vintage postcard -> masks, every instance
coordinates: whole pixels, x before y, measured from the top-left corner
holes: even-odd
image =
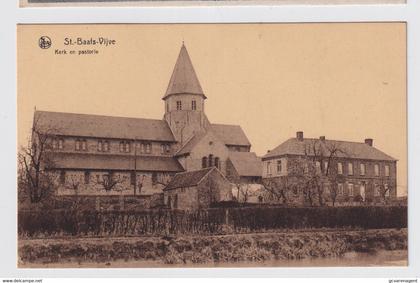
[[[190,6],[205,5],[247,5],[251,4],[256,5],[330,5],[377,4],[406,4],[406,0],[20,0],[20,7],[61,6],[149,6],[186,5]]]
[[[329,266],[404,266],[408,265],[407,197],[406,24],[401,22],[371,23],[213,24],[111,24],[17,25],[18,61],[18,266],[22,268],[161,267],[288,267]]]

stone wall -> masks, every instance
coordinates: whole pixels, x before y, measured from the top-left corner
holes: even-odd
[[[134,195],[134,186],[131,172],[112,172],[111,174],[116,182],[115,186],[108,190],[105,189],[105,180],[107,174],[109,176],[110,172],[104,171],[93,171],[71,170],[64,171],[56,171],[52,173],[57,189],[57,195],[102,195],[106,196],[113,195]],[[158,193],[162,193],[164,186],[169,182],[172,177],[171,174],[159,172],[137,172],[136,177],[137,187],[136,194],[145,195],[150,195]],[[61,173],[64,172],[65,178],[63,183]]]
[[[121,139],[107,139],[87,137],[79,137],[63,136],[63,148],[53,150],[57,152],[80,153],[91,153],[108,155],[113,154],[132,155],[136,154],[138,156],[171,156],[175,151],[174,147],[174,143],[167,142],[149,141],[137,141],[137,151],[134,147],[135,143],[132,141]],[[120,151],[120,141],[130,141],[130,148],[129,152]],[[108,151],[100,151],[98,146],[99,141],[107,141],[109,146]],[[76,140],[82,140],[86,141],[86,150],[83,150],[80,146],[80,150],[76,150]],[[141,145],[143,143],[151,143],[151,149],[150,153],[142,152]],[[162,152],[161,146],[162,144],[169,145],[170,149],[168,152]]]

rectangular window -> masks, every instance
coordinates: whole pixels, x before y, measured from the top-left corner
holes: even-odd
[[[389,166],[390,165],[385,165],[385,176],[388,177],[390,176],[390,170],[388,169],[390,169]]]
[[[324,161],[324,172],[327,172],[328,168],[329,161],[328,163],[328,161]]]
[[[270,175],[271,175],[271,162],[267,162],[267,174]]]
[[[192,100],[192,106],[191,104],[192,108],[191,106],[192,110],[196,110],[196,101],[194,100]]]
[[[344,188],[343,183],[338,183],[338,195],[343,195],[344,193]]]
[[[80,151],[80,147],[81,149],[80,144],[80,140],[76,140],[75,143],[75,149],[76,151]]]
[[[88,150],[87,149],[87,144],[86,140],[82,140],[81,143],[81,149],[84,151]]]
[[[315,163],[316,173],[321,173],[321,162],[317,161]]]
[[[380,189],[379,185],[375,184],[374,187],[374,195],[376,196],[380,196]]]
[[[97,150],[99,151],[103,151],[103,146],[102,141],[98,141]]]
[[[180,101],[176,101],[176,104],[177,110],[182,110],[182,102]]]
[[[348,186],[348,194],[349,196],[353,196],[354,194],[354,185],[351,183],[349,183]]]
[[[388,184],[384,184],[385,197],[386,195],[387,197],[390,196],[390,190]]]
[[[157,184],[158,178],[157,174],[158,173],[154,172],[152,174],[152,184],[155,185]]]
[[[353,175],[353,163],[349,162],[351,163],[348,163],[348,175]]]
[[[379,166],[380,165],[376,164],[374,166],[374,172],[375,176],[379,176]]]
[[[341,162],[338,162],[337,165],[337,170],[338,174],[343,174],[343,167]]]
[[[89,184],[90,176],[90,172],[89,171],[85,171],[84,176],[84,180],[85,184]]]
[[[52,147],[53,149],[57,149],[57,139],[53,139],[52,142]]]
[[[282,172],[282,162],[283,161],[279,160],[277,162],[277,172],[280,173]]]
[[[131,150],[131,143],[127,141],[121,141],[119,145],[119,148],[120,152],[124,152],[129,153]]]
[[[365,164],[361,163],[360,166],[360,175],[364,176],[366,172]]]
[[[148,154],[150,154],[152,149],[152,147],[151,143],[146,143],[145,148],[145,152]]]
[[[125,152],[128,153],[130,152],[130,142],[126,142],[125,145]]]
[[[104,141],[103,144],[103,151],[108,152],[109,150],[109,142],[108,141]]]
[[[65,183],[65,179],[66,175],[64,170],[60,171],[60,183],[63,184]]]
[[[64,141],[61,137],[58,141],[58,149],[63,149],[64,145]]]
[[[130,183],[131,185],[135,185],[136,183],[136,174],[135,172],[131,172],[130,177]]]

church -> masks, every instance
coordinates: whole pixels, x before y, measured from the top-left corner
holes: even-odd
[[[262,172],[262,161],[255,153],[251,152],[251,144],[240,125],[212,124],[205,115],[205,102],[207,98],[198,79],[186,47],[183,43],[163,99],[165,112],[162,120],[152,119],[103,116],[97,115],[42,111],[34,111],[34,125],[49,132],[52,138],[49,153],[51,157],[51,163],[47,165],[54,174],[58,189],[57,195],[116,195],[149,196],[162,193],[177,173],[199,171],[206,168],[216,168],[224,178],[233,184],[261,182]],[[187,179],[189,174],[183,174]]]

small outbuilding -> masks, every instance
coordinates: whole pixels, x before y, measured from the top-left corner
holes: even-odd
[[[164,202],[166,206],[175,209],[190,210],[210,207],[211,204],[223,201],[232,201],[232,185],[220,171],[215,167],[211,167],[194,171],[189,171],[176,174],[164,190]]]

